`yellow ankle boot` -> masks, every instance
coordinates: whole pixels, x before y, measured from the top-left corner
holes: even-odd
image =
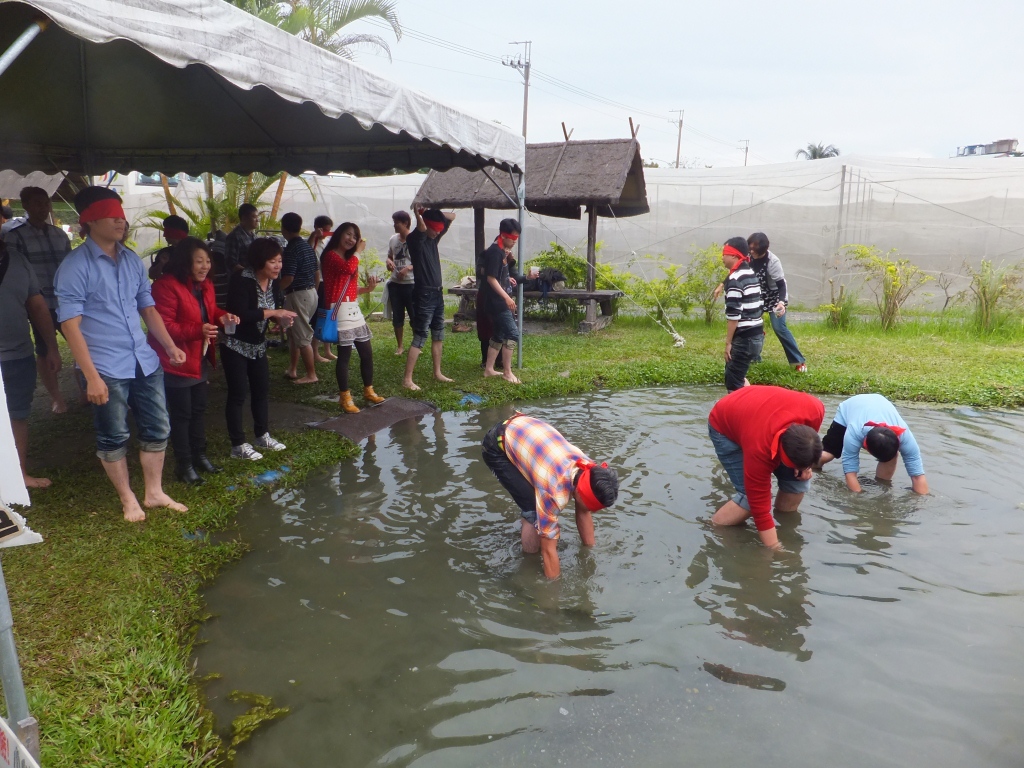
[[[372,386],[365,386],[363,391],[364,397],[367,403],[374,405],[384,402],[385,398],[376,394]]]
[[[344,413],[358,413],[360,410],[354,403],[350,390],[346,390],[339,393],[339,403]]]

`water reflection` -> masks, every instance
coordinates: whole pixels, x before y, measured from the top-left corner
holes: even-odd
[[[706,417],[717,391],[694,388],[615,393],[529,406],[528,412],[553,423],[574,443],[620,468],[621,494],[617,509],[595,518],[597,547],[581,548],[570,515],[560,544],[563,575],[556,583],[544,580],[538,558],[520,553],[516,509],[478,457],[482,435],[512,409],[434,416],[400,424],[370,441],[361,456],[296,490],[278,491],[239,516],[252,552],[221,576],[206,594],[214,618],[202,627],[197,672],[223,674],[205,688],[222,730],[241,708],[225,699],[234,688],[268,694],[293,713],[259,732],[239,753],[238,766],[436,766],[822,764],[837,766],[1016,765],[1022,744],[1024,608],[1022,479],[1012,473],[992,483],[990,456],[1020,450],[1023,419],[1013,414],[963,414],[916,409],[907,417],[924,449],[933,495],[915,498],[901,467],[891,486],[866,485],[863,495],[849,494],[838,471],[817,474],[799,513],[782,516],[779,531],[786,552],[775,556],[760,547],[754,528],[711,529],[705,521],[731,489],[707,440]]]

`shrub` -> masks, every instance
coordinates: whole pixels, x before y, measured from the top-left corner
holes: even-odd
[[[1000,319],[1021,308],[1024,293],[1019,287],[1024,277],[1020,263],[1013,265],[996,267],[991,261],[982,259],[977,270],[965,263],[965,270],[971,282],[968,288],[961,293],[961,301],[970,301],[973,305],[973,317],[976,328],[981,332],[987,334],[992,332]]]
[[[384,264],[375,248],[367,248],[359,255],[360,279],[360,285],[366,287],[369,283],[369,279],[370,275],[379,273],[381,268]],[[360,308],[365,315],[369,315],[376,300],[375,293],[367,293],[359,295]]]
[[[688,295],[691,303],[697,305],[703,310],[705,323],[710,325],[714,322],[718,297],[715,291],[724,280],[728,273],[721,261],[722,248],[719,244],[713,243],[702,249],[692,246],[690,250],[691,258],[686,270]]]
[[[874,245],[851,244],[844,246],[845,253],[864,268],[868,276],[868,282],[874,292],[882,328],[889,331],[899,323],[901,309],[916,289],[933,278],[905,258],[898,258],[898,249],[892,249],[883,255]]]
[[[669,309],[678,309],[685,315],[692,307],[691,293],[686,274],[681,266],[664,262],[664,257],[660,256],[655,260],[664,275],[661,279],[644,279],[631,278],[623,287],[632,300],[645,309],[654,313],[658,322],[663,322]]]
[[[845,285],[841,284],[837,295],[835,281],[830,278],[830,303],[819,305],[818,311],[826,313],[826,324],[835,329],[844,329],[849,328],[853,321],[857,304],[857,295],[852,291],[847,294]]]

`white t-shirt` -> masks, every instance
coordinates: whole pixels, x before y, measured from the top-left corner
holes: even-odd
[[[403,242],[397,233],[391,237],[388,247],[388,255],[395,264],[395,270],[392,274],[391,281],[400,284],[414,284],[414,277],[411,271],[403,277],[398,277],[398,271],[406,267],[411,267],[412,263],[408,248],[407,243]]]

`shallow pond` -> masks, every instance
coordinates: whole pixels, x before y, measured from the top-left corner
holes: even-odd
[[[596,548],[582,549],[570,516],[563,527],[561,580],[546,582],[537,556],[521,556],[514,505],[479,458],[482,435],[512,409],[438,415],[380,432],[359,458],[292,490],[279,491],[241,512],[241,525],[253,551],[219,577],[206,595],[213,617],[202,629],[198,674],[221,673],[206,689],[222,725],[246,708],[226,698],[235,688],[269,695],[292,714],[260,730],[239,752],[237,766],[666,766],[1021,766],[1024,744],[1024,474],[1024,416],[1017,414],[903,407],[924,454],[932,496],[915,498],[901,464],[891,487],[868,483],[860,497],[846,491],[838,461],[816,477],[799,513],[781,517],[780,536],[787,552],[774,555],[760,546],[754,528],[714,530],[705,521],[731,491],[706,434],[706,418],[719,390],[667,387],[532,404],[522,410],[551,422],[590,455],[618,467],[622,489],[615,511],[595,514]],[[826,400],[826,427],[838,400]]]

